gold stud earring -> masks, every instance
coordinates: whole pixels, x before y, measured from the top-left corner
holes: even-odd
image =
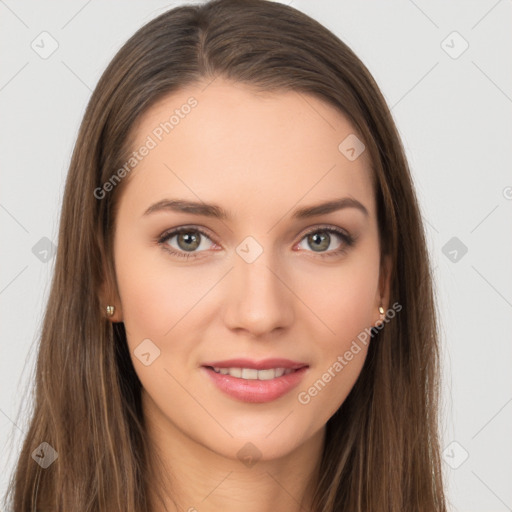
[[[384,315],[385,312],[383,306],[382,308],[382,304],[378,309],[380,314],[383,315]]]
[[[107,305],[106,308],[107,315],[108,317],[112,317],[114,315],[115,307],[111,305]]]

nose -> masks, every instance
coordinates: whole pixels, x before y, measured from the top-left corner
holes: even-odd
[[[270,251],[264,250],[255,261],[249,262],[236,254],[234,260],[234,266],[227,280],[227,298],[225,302],[224,319],[227,326],[232,330],[244,331],[255,337],[261,337],[276,330],[286,328],[294,322],[294,303],[293,284],[289,283],[283,267],[272,255]]]

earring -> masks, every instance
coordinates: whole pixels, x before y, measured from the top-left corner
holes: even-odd
[[[108,317],[112,317],[114,315],[115,307],[111,305],[107,305],[106,308],[107,315]]]
[[[380,314],[383,315],[384,315],[385,312],[383,306],[382,308],[382,304],[378,309]]]

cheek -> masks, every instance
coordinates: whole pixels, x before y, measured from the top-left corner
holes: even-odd
[[[186,320],[186,316],[209,288],[208,284],[211,279],[203,279],[199,273],[169,262],[163,253],[164,249],[152,247],[133,247],[131,251],[122,250],[125,246],[121,237],[118,242],[116,254],[116,271],[120,297],[122,305],[123,320],[127,332],[130,345],[135,345],[146,338],[153,339],[159,346],[163,338],[173,335]]]
[[[297,295],[302,298],[311,313],[311,318],[316,317],[317,332],[323,332],[321,337],[327,350],[331,348],[341,348],[366,327],[370,327],[376,319],[377,312],[376,299],[378,291],[379,267],[379,257],[378,248],[374,247],[353,253],[338,264],[326,265],[316,265],[313,272],[311,263],[309,270],[298,266],[294,280],[297,285]]]
[[[378,290],[379,262],[378,247],[373,247],[353,255],[338,266],[322,270],[317,269],[314,275],[302,280],[300,296],[318,318],[309,334],[315,341],[317,359],[310,376],[297,392],[297,400],[305,414],[314,421],[314,425],[323,424],[333,415],[347,397],[358,378],[364,364],[371,339],[370,330],[376,316],[375,298]],[[314,323],[308,322],[312,328]]]

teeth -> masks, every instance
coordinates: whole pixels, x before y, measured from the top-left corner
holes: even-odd
[[[233,376],[236,377],[241,378],[242,376],[242,369],[240,368],[234,368],[232,369],[228,369],[228,374]]]
[[[241,369],[241,377],[244,379],[258,379],[258,370],[254,369]]]
[[[280,368],[260,370],[244,368],[223,368],[213,367],[213,370],[218,373],[248,380],[269,380],[283,376],[291,373],[295,370],[290,369]]]

